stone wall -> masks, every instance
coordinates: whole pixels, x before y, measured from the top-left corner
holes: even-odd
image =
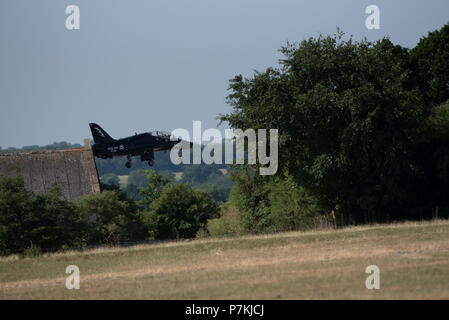
[[[0,175],[9,176],[23,176],[26,187],[37,194],[41,194],[47,191],[53,183],[57,183],[60,187],[67,200],[75,200],[84,195],[100,192],[100,184],[92,150],[84,148],[74,149],[43,151],[15,152],[0,152]]]

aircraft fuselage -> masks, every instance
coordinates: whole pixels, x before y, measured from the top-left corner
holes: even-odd
[[[114,157],[115,156],[127,156],[128,160],[125,167],[131,168],[131,157],[140,155],[141,161],[148,161],[149,165],[152,166],[154,158],[154,152],[168,150],[181,141],[180,139],[171,139],[170,135],[159,132],[154,133],[144,133],[120,139],[112,139],[107,132],[103,130],[100,126],[94,123],[90,123],[90,128],[95,142],[92,147],[93,154],[97,157],[105,159]]]

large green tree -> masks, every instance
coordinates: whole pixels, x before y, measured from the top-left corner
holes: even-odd
[[[231,127],[243,129],[254,128],[277,128],[280,134],[279,156],[280,172],[288,172],[298,184],[305,187],[319,199],[322,207],[329,211],[334,210],[345,215],[352,222],[392,218],[405,208],[419,187],[414,184],[412,193],[410,183],[422,170],[419,157],[414,150],[433,107],[423,94],[415,72],[409,50],[393,44],[387,37],[376,42],[345,40],[342,32],[332,36],[311,38],[298,44],[289,44],[280,50],[286,57],[280,61],[280,68],[270,68],[249,78],[238,76],[231,80],[228,101],[233,108],[231,113],[220,116],[221,121],[227,121]]]

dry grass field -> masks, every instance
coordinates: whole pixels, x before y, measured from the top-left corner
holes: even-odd
[[[70,252],[23,259],[13,256],[0,258],[0,299],[422,299],[449,299],[449,221],[440,221],[352,227],[336,230],[282,233],[269,235],[232,238],[196,240],[189,242],[172,242],[123,248],[106,248],[80,252]],[[380,290],[368,290],[365,286],[365,267],[374,264],[380,268]],[[65,270],[68,265],[77,265],[80,270],[80,290],[68,290],[65,286]]]

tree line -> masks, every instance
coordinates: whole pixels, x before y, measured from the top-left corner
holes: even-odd
[[[148,170],[146,186],[140,190],[143,199],[137,202],[128,197],[126,193],[118,189],[104,190],[100,193],[85,196],[73,203],[64,199],[58,186],[54,184],[45,194],[37,195],[26,189],[22,177],[0,177],[0,253],[4,255],[23,252],[31,247],[43,251],[53,251],[72,248],[81,248],[90,246],[152,240],[193,238],[201,228],[205,228],[208,220],[218,216],[218,205],[207,193],[192,188],[187,184],[175,184],[168,178],[164,177],[152,170]]]
[[[182,171],[177,171],[165,170],[157,171],[161,176],[172,178],[173,183],[186,183],[194,188],[205,192],[212,196],[216,202],[226,202],[229,197],[230,191],[234,183],[229,178],[228,172],[231,168],[225,168],[219,169],[219,166],[202,164],[200,165],[192,165],[184,167]],[[141,200],[142,195],[138,190],[147,184],[147,170],[143,169],[131,170],[127,178],[127,184],[121,187],[118,175],[113,172],[106,173],[100,177],[100,182],[105,185],[113,186],[117,188],[121,188],[130,197],[135,200]],[[180,174],[180,178],[174,178]]]
[[[62,142],[53,142],[52,144],[48,144],[43,146],[35,145],[24,146],[20,148],[13,147],[9,147],[4,149],[0,146],[0,152],[12,152],[23,151],[44,150],[55,150],[66,149],[75,148],[79,148],[83,147],[79,144],[74,144],[64,141],[60,141]]]

